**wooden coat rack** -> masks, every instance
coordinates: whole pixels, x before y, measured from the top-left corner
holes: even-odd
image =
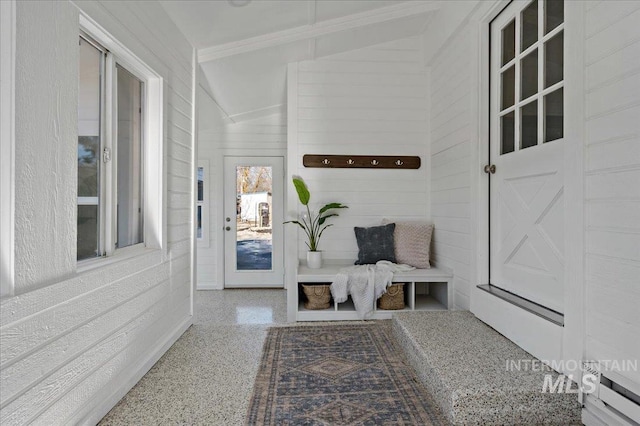
[[[419,156],[390,156],[344,155],[311,155],[307,154],[303,156],[303,163],[304,167],[322,168],[366,168],[389,169],[419,169],[421,165],[421,161]]]

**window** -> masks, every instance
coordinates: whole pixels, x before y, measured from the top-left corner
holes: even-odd
[[[77,261],[114,255],[122,248],[135,246],[161,249],[163,237],[162,157],[163,153],[162,132],[162,79],[127,49],[81,14],[82,32],[79,37],[78,147]]]
[[[492,71],[494,81],[498,82],[499,94],[499,105],[498,120],[500,144],[500,156],[563,138],[564,119],[563,96],[564,78],[563,67],[564,45],[563,41],[564,21],[564,5],[562,0],[533,0],[511,19],[501,27],[499,39],[496,43],[499,63]]]
[[[77,254],[78,260],[101,256],[114,249],[143,243],[143,196],[142,173],[143,107],[144,83],[119,63],[116,57],[88,37],[80,36],[79,71],[78,146],[78,223]],[[111,106],[113,114],[107,114],[107,105]]]
[[[197,169],[197,182],[196,215],[196,232],[197,242],[199,247],[209,247],[209,235],[208,237],[209,228],[208,219],[209,213],[208,178],[208,160],[200,160]]]

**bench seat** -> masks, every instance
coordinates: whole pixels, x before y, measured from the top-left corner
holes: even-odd
[[[453,308],[453,289],[452,282],[453,274],[449,269],[433,267],[429,269],[418,269],[394,274],[392,281],[396,283],[405,283],[405,311],[434,310],[447,310]],[[351,299],[343,303],[334,303],[329,309],[321,310],[309,310],[304,308],[304,298],[299,290],[297,304],[297,321],[360,320]],[[326,262],[321,269],[312,269],[303,264],[298,267],[297,276],[297,284],[330,284],[341,268],[353,265],[353,262],[349,263],[344,262],[336,263]],[[401,310],[382,310],[375,307],[372,319],[390,319],[394,313]]]

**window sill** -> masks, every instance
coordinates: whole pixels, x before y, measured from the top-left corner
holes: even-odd
[[[159,256],[161,255],[162,251],[161,249],[151,248],[146,247],[144,244],[138,244],[133,246],[117,249],[112,256],[89,259],[78,262],[77,267],[77,273],[80,274],[84,273],[125,261],[133,258],[155,253]]]

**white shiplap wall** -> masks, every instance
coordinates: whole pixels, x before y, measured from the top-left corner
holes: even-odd
[[[149,2],[77,2],[88,16],[162,76],[164,80],[164,173],[166,177],[163,249],[149,251],[134,258],[109,263],[88,272],[77,272],[75,257],[75,220],[77,128],[77,78],[78,8],[69,2],[17,2],[18,44],[16,58],[19,77],[16,83],[16,145],[21,148],[16,160],[16,206],[28,210],[26,218],[16,223],[16,296],[2,299],[0,309],[0,423],[4,425],[95,423],[124,395],[191,323],[191,204],[193,163],[192,116],[192,48],[158,4]]]
[[[587,7],[585,18],[585,93],[586,211],[586,353],[588,359],[611,360],[638,360],[640,356],[640,205],[640,2],[601,2]],[[640,388],[640,371],[627,371],[622,374],[634,382],[636,393]]]
[[[471,30],[466,26],[456,37],[449,41],[445,49],[441,49],[436,58],[431,61],[431,91],[430,96],[431,124],[431,213],[435,225],[434,234],[433,256],[438,265],[449,267],[454,271],[454,304],[457,309],[469,309],[471,285],[472,243],[471,209],[476,207],[472,204],[472,185],[470,172],[477,140],[473,135],[476,130],[473,126],[472,108],[474,84],[472,70],[469,65],[471,54]]]
[[[235,123],[225,122],[220,119],[220,110],[209,95],[201,91],[201,108],[199,112],[198,155],[200,161],[205,160],[209,165],[209,177],[204,179],[209,199],[209,247],[198,248],[197,289],[222,289],[224,285],[223,214],[223,159],[225,155],[242,156],[279,156],[284,157],[286,153],[287,135],[286,117],[281,113]]]
[[[304,178],[312,194],[311,205],[316,209],[328,202],[342,202],[350,208],[339,211],[340,217],[332,219],[333,226],[324,233],[320,245],[326,259],[356,260],[358,252],[353,227],[380,225],[382,218],[401,219],[429,219],[428,99],[428,74],[422,63],[420,38],[410,38],[291,65],[298,77],[290,80],[290,87],[289,124],[295,122],[295,127],[291,129],[288,153],[287,191],[293,191],[291,176],[297,174]],[[416,155],[421,157],[422,166],[419,170],[329,169],[305,168],[301,165],[303,154],[386,155]],[[300,206],[296,198],[289,197],[288,218],[296,217]],[[307,250],[301,232],[298,241],[298,256],[303,259]],[[291,103],[292,92],[295,100]]]

